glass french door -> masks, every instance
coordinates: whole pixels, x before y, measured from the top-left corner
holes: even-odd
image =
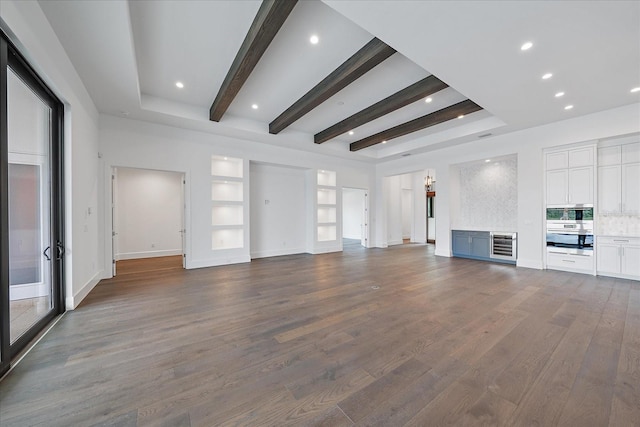
[[[0,47],[1,126],[0,163],[0,225],[2,232],[0,239],[0,302],[2,326],[0,330],[0,371],[6,371],[12,360],[53,318],[64,310],[62,286],[64,251],[62,231],[62,142],[61,133],[62,107],[60,103],[3,35]]]

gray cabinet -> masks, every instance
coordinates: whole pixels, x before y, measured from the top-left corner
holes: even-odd
[[[490,233],[478,231],[454,230],[452,232],[452,251],[454,256],[469,258],[486,260],[490,259]]]

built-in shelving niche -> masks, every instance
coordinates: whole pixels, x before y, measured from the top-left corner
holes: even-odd
[[[211,198],[212,202],[211,213],[212,237],[212,250],[244,248],[244,190],[243,159],[220,156],[212,156],[211,163]]]
[[[336,185],[336,171],[321,170],[317,172],[317,242],[334,241],[337,239],[337,229],[336,214],[337,210],[336,201],[337,190]]]

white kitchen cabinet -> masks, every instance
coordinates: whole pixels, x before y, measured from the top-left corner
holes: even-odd
[[[571,168],[590,166],[593,166],[594,162],[594,146],[589,146],[570,150],[568,152],[568,167]]]
[[[613,213],[617,213],[621,211],[621,198],[622,194],[621,185],[621,165],[613,165],[611,166],[602,166],[598,168],[598,198],[599,212],[603,214]]]
[[[606,237],[598,236],[596,249],[597,261],[597,273],[601,275],[640,280],[640,238],[624,237]]]
[[[598,166],[600,167],[602,166],[617,165],[621,164],[621,145],[616,145],[614,146],[604,147],[598,148]]]
[[[566,169],[547,171],[546,187],[547,203],[549,205],[562,205],[568,203],[568,170]]]
[[[640,163],[640,142],[637,143],[625,144],[621,146],[621,163],[625,164],[626,163]]]
[[[603,214],[629,214],[636,215],[640,213],[640,143],[629,144],[598,148],[598,202],[599,212]]]
[[[593,167],[589,167],[571,168],[570,167],[568,177],[568,186],[567,191],[569,204],[593,204],[594,199],[593,197],[594,193],[593,188]]]
[[[595,146],[591,145],[574,149],[546,153],[546,205],[565,205],[594,204],[594,166]]]
[[[621,188],[621,212],[628,214],[636,214],[640,213],[640,163],[633,163],[631,164],[623,164],[621,167],[621,177],[622,181]]]
[[[593,255],[570,254],[558,252],[559,253],[551,252],[547,252],[547,268],[551,269],[574,272],[590,274],[593,275],[594,263]]]
[[[568,151],[564,150],[566,151],[552,152],[546,154],[546,170],[567,169],[568,167]]]
[[[638,245],[624,245],[622,248],[621,272],[624,277],[634,278],[640,281],[640,241]]]

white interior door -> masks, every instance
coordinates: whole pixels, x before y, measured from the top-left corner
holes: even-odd
[[[112,226],[112,255],[111,259],[112,269],[112,276],[116,276],[116,255],[118,252],[118,248],[117,217],[118,219],[117,210],[117,168],[113,168],[111,176],[111,204]]]
[[[186,268],[186,206],[185,196],[186,186],[186,179],[184,173],[181,178],[182,182],[181,201],[181,223],[182,225],[180,230],[181,236],[182,261],[183,268]]]
[[[364,247],[368,247],[369,223],[369,213],[368,194],[368,190],[363,190],[363,204],[362,223],[361,230],[362,228],[361,237],[361,245]]]

